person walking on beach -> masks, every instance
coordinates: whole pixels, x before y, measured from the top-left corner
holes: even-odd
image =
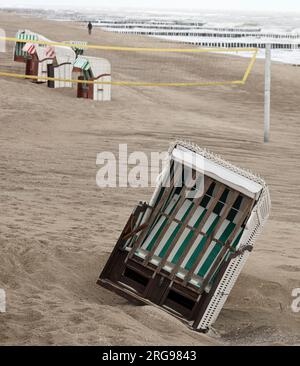
[[[88,27],[88,31],[89,35],[91,35],[93,26],[91,22],[89,20]]]

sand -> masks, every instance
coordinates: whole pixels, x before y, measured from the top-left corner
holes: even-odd
[[[75,90],[50,90],[44,85],[37,85],[27,81],[8,78],[0,78],[0,203],[0,288],[5,289],[7,296],[7,313],[0,313],[0,345],[179,345],[246,344],[300,344],[300,313],[292,313],[292,288],[300,287],[299,160],[299,100],[300,68],[279,64],[273,64],[271,142],[263,145],[263,61],[258,61],[246,85],[196,88],[150,88],[114,87],[112,102],[100,103],[75,98]],[[119,143],[127,143],[129,152],[141,150],[147,153],[166,150],[170,142],[177,138],[190,140],[219,154],[234,163],[257,172],[263,176],[269,184],[273,206],[271,216],[249,260],[211,332],[205,335],[191,331],[182,322],[152,306],[137,307],[118,296],[96,285],[96,281],[132,209],[139,200],[148,200],[154,188],[123,188],[99,189],[95,181],[97,171],[96,154],[102,151],[111,151],[117,154]],[[173,47],[170,43],[138,36],[122,36],[95,30],[90,39],[80,24],[69,22],[57,22],[26,18],[0,12],[0,26],[12,37],[19,28],[28,28],[41,33],[51,39],[88,39],[90,43],[158,47]],[[194,58],[189,61],[189,67],[173,59],[183,80],[187,80],[194,71],[201,78],[208,65],[217,65],[223,75],[232,75],[244,69],[245,60],[238,58],[229,62],[225,56],[205,55],[200,71]],[[161,56],[150,57],[146,66],[143,55],[133,60],[134,55],[127,53],[122,57],[114,51],[108,55],[114,65],[124,63],[124,68],[115,66],[116,76],[124,80],[134,77],[126,63],[134,62],[140,70],[152,70],[161,63]],[[23,65],[11,62],[11,44],[9,54],[0,54],[1,63],[11,70],[22,71]],[[97,50],[88,53],[97,55]]]

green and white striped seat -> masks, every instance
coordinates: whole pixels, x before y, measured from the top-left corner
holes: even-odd
[[[224,203],[228,197],[229,190],[225,189],[220,199],[216,204],[210,215],[205,222],[201,231],[207,235],[198,234],[196,240],[194,239],[195,232],[187,227],[183,231],[174,247],[171,251],[163,268],[166,271],[171,272],[187,249],[193,238],[194,242],[182,262],[176,275],[183,280],[195,264],[200,255],[203,256],[197,265],[189,281],[193,284],[199,287],[203,280],[214,264],[223,246],[233,232],[236,226],[236,220],[239,216],[238,207],[232,208],[224,221],[221,225],[214,237],[222,243],[221,244],[213,240],[204,253],[202,253],[209,236],[217,226],[220,219]],[[183,222],[183,224],[172,221],[157,246],[157,240],[168,223],[168,219],[164,215],[160,214],[155,222],[150,229],[140,248],[136,250],[136,255],[144,259],[151,250],[156,246],[153,256],[149,259],[151,264],[158,265],[167,252],[185,221],[192,208],[194,207],[194,203],[190,198],[185,200],[175,216],[176,219]],[[213,198],[213,191],[215,188],[214,182],[210,188],[208,194],[204,195],[201,202],[188,222],[188,226],[198,228],[202,221]],[[170,197],[167,203],[166,208],[161,211],[169,216],[175,208],[180,196],[177,187],[177,193]],[[237,247],[244,228],[240,228],[236,234],[232,242],[232,248]],[[241,196],[237,202],[236,206],[240,206],[242,202]],[[222,261],[229,255],[227,251]]]
[[[213,265],[218,255],[223,247],[223,245],[219,243],[213,241],[208,248],[205,253],[202,259],[195,270],[195,274],[201,278],[205,278],[207,274]],[[222,224],[215,237],[222,242],[224,245],[231,234],[234,230],[236,226],[235,222],[226,219]],[[242,233],[243,229],[240,228],[233,241],[236,246]],[[200,241],[204,240],[204,244],[206,242],[205,237]],[[214,221],[214,222],[219,220],[218,216]],[[211,232],[212,230],[210,227],[209,231]],[[195,284],[200,286],[200,283]]]

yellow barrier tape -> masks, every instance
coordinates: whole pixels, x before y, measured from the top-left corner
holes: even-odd
[[[164,48],[150,48],[128,47],[107,46],[95,45],[82,45],[82,44],[58,42],[33,40],[28,40],[29,43],[44,45],[53,45],[69,47],[76,47],[105,50],[124,51],[131,51],[140,52],[138,51],[153,52],[193,53],[236,52],[253,52],[253,55],[242,79],[240,80],[227,81],[205,82],[159,82],[161,83],[148,82],[113,81],[107,82],[103,81],[83,80],[65,79],[61,78],[41,77],[29,75],[3,72],[0,72],[0,76],[4,76],[18,78],[45,81],[59,81],[72,83],[97,84],[104,85],[106,84],[120,86],[163,86],[167,87],[194,86],[209,86],[232,85],[241,85],[245,84],[254,66],[257,57],[258,49],[256,48],[232,48],[228,49],[222,48],[204,48],[186,49]],[[0,40],[12,41],[19,43],[24,43],[24,41],[14,37],[0,37]]]
[[[251,59],[247,69],[242,80],[244,84],[247,80],[250,74],[253,69],[254,65],[255,64],[258,52],[258,48],[254,53]]]
[[[46,41],[32,40],[27,40],[27,43],[44,45],[48,45],[70,47],[77,47],[89,49],[111,50],[114,51],[130,51],[141,52],[139,51],[148,52],[163,52],[186,53],[196,53],[219,52],[254,52],[258,50],[257,48],[227,48],[229,49],[223,48],[199,48],[187,49],[181,48],[183,49],[173,48],[156,48],[134,47],[126,47],[110,46],[82,44],[71,43],[59,42]],[[18,43],[26,43],[26,41],[13,37],[0,37],[0,40],[10,41]]]
[[[91,84],[109,85],[126,86],[176,86],[174,87],[181,86],[208,86],[229,85],[234,84],[232,85],[244,84],[243,80],[228,81],[212,82],[201,82],[179,83],[162,83],[140,82],[116,81],[107,82],[103,81],[84,80],[68,79],[47,77],[27,75],[23,74],[12,73],[0,72],[0,76],[8,77],[12,77],[22,79],[27,79],[43,81],[60,81],[72,83]]]

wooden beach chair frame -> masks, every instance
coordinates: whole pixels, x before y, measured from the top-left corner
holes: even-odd
[[[109,61],[105,59],[87,56],[78,56],[74,64],[73,72],[80,72],[81,74],[78,78],[78,80],[86,80],[90,82],[94,81],[98,81],[111,82],[111,67]],[[78,83],[77,90],[77,97],[90,99],[98,101],[111,101],[111,85],[109,84]]]
[[[29,56],[26,52],[23,51],[23,47],[24,47],[26,43],[30,42],[30,40],[38,40],[39,35],[32,32],[30,30],[24,29],[25,30],[20,30],[16,33],[15,37],[21,40],[24,40],[24,42],[16,42],[14,46],[13,53],[13,59],[15,62],[19,62],[26,63],[27,60]]]
[[[32,82],[37,83],[47,83],[45,82],[47,81],[42,78],[47,77],[48,73],[48,65],[53,63],[54,59],[54,57],[45,57],[45,53],[46,47],[44,46],[40,46],[36,45],[35,48],[35,53],[26,57],[26,67],[25,74],[28,75],[36,76],[39,78],[35,79],[36,78],[32,79]]]
[[[49,64],[47,71],[47,76],[53,78],[61,80],[48,80],[48,88],[64,88],[68,87],[69,88],[73,86],[72,82],[66,80],[72,80],[73,65],[76,59],[76,55],[75,51],[68,47],[55,46],[55,57],[53,63]]]
[[[169,168],[162,172],[150,203],[139,203],[131,215],[99,278],[97,283],[140,305],[145,304],[158,306],[185,322],[195,330],[205,332],[214,323],[224,304],[240,272],[252,249],[256,238],[268,217],[271,203],[268,189],[263,179],[245,170],[238,168],[201,148],[178,140],[171,147],[169,153]],[[190,159],[196,156],[203,158],[205,169],[202,173],[203,185],[203,194],[195,198],[186,197],[186,193],[192,191],[185,182],[181,187],[176,184],[181,173],[175,166],[176,156],[184,156],[183,165],[191,170],[192,174],[201,169]],[[165,180],[170,179],[170,186],[164,187]]]
[[[24,40],[22,43],[16,42],[14,49],[14,60],[18,62],[23,62],[26,64],[25,73],[27,75],[37,76],[37,79],[31,79],[35,83],[46,83],[47,81],[42,78],[45,77],[51,77],[68,80],[72,79],[73,64],[77,56],[75,51],[71,47],[59,46],[54,46],[55,56],[51,57],[45,57],[45,53],[48,46],[35,44],[35,54],[30,55],[25,51],[23,49],[25,45],[30,43],[31,40],[39,40],[51,42],[52,41],[39,34],[34,33],[29,30],[19,30],[15,37]],[[55,81],[48,81],[48,85],[51,88],[68,87],[72,87],[72,83],[61,80]],[[84,52],[80,48],[76,47],[77,53]]]

